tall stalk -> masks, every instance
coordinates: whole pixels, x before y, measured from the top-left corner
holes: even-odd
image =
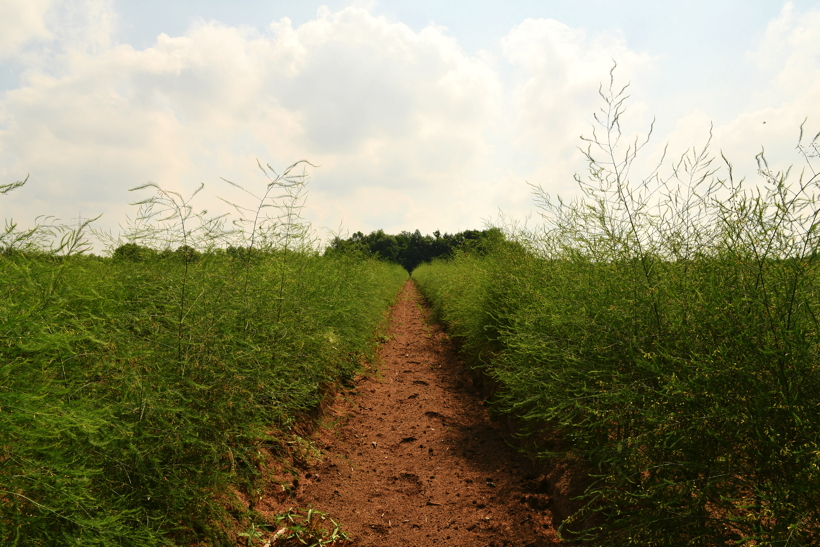
[[[145,215],[161,226],[165,235],[164,244],[168,250],[175,244],[179,245],[177,252],[183,264],[182,274],[177,296],[178,302],[176,317],[176,348],[177,358],[182,364],[184,370],[185,353],[182,348],[185,332],[185,321],[189,312],[188,291],[191,264],[195,258],[197,243],[190,225],[195,218],[202,220],[206,212],[195,214],[191,201],[204,189],[204,182],[186,198],[178,192],[163,189],[155,183],[150,182],[131,189],[132,192],[147,189],[153,189],[157,195],[132,203],[138,206],[147,208]],[[200,222],[199,229],[208,224]]]
[[[246,312],[245,330],[250,329],[250,285],[251,263],[258,239],[262,240],[261,246],[264,251],[279,251],[282,255],[278,294],[277,321],[281,318],[286,273],[285,271],[287,255],[294,240],[303,241],[307,231],[305,225],[302,221],[301,213],[306,197],[306,186],[309,180],[305,166],[317,167],[306,160],[301,160],[291,164],[279,175],[268,163],[264,167],[257,159],[257,165],[268,180],[264,193],[259,196],[239,184],[223,178],[224,181],[255,199],[255,206],[248,207],[223,199],[241,215],[237,222],[243,227],[242,233],[247,243],[244,249],[245,274],[243,288]],[[301,172],[294,171],[301,167]]]

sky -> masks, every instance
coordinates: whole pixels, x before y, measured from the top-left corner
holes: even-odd
[[[632,176],[638,180],[669,147],[664,169],[689,148],[704,146],[712,130],[711,151],[731,159],[736,175],[757,179],[755,155],[764,149],[771,166],[801,165],[795,149],[802,121],[812,136],[820,130],[820,1],[724,0],[672,2],[613,0],[470,2],[465,1],[233,0],[0,0],[0,185],[29,177],[26,186],[0,197],[0,217],[27,226],[46,214],[70,223],[102,214],[94,225],[117,235],[137,213],[133,203],[151,196],[150,190],[128,191],[149,182],[187,196],[203,183],[194,206],[217,214],[229,209],[223,200],[243,199],[223,178],[260,193],[267,182],[256,161],[280,171],[300,159],[312,163],[304,214],[320,238],[383,229],[389,233],[418,229],[425,233],[480,229],[502,218],[538,221],[530,184],[539,185],[551,194],[570,197],[579,192],[573,174],[585,174],[581,135],[590,136],[594,113],[600,109],[599,84],[607,85],[614,62],[616,85],[630,85],[623,123],[624,134],[644,136],[655,119],[652,136]]]

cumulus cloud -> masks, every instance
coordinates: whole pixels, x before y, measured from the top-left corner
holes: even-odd
[[[486,155],[485,130],[498,109],[501,88],[497,74],[482,61],[465,54],[443,28],[429,27],[419,33],[353,6],[335,14],[323,9],[314,20],[294,29],[288,19],[273,23],[270,35],[201,20],[182,37],[159,36],[153,47],[138,51],[127,45],[102,47],[106,18],[87,3],[84,14],[74,19],[87,21],[90,35],[86,42],[101,46],[60,52],[60,70],[50,70],[47,63],[28,72],[25,85],[8,93],[1,105],[4,176],[30,171],[43,203],[51,199],[87,207],[128,199],[123,190],[150,180],[175,189],[191,187],[200,180],[218,182],[219,177],[256,181],[255,157],[283,166],[303,157],[323,166],[313,188],[328,201],[355,197],[351,206],[358,211],[362,188],[375,187],[415,192],[459,183]],[[413,225],[407,215],[394,215],[392,222]],[[382,215],[379,220],[389,225],[392,219]],[[320,204],[317,210],[334,210]]]
[[[593,34],[552,20],[527,20],[508,31],[497,57],[487,52],[467,54],[445,28],[431,25],[418,31],[355,6],[334,12],[322,8],[314,18],[296,27],[286,17],[261,30],[199,20],[180,36],[159,35],[150,47],[139,49],[117,42],[117,16],[109,0],[35,0],[18,17],[27,31],[5,38],[0,47],[26,62],[19,86],[0,97],[0,179],[11,182],[31,173],[29,186],[5,197],[0,205],[19,219],[54,213],[66,219],[103,213],[112,228],[129,212],[127,189],[151,181],[182,193],[206,182],[200,206],[214,211],[223,205],[215,196],[234,197],[220,176],[253,188],[265,183],[255,164],[257,158],[280,170],[301,158],[321,166],[313,172],[306,214],[318,226],[344,226],[350,230],[460,230],[479,226],[500,209],[522,215],[532,208],[525,179],[559,193],[574,191],[573,173],[585,169],[577,148],[601,102],[596,93],[616,59],[618,83],[632,82],[636,97],[630,105],[627,129],[648,127],[651,98],[641,94],[642,84],[652,78],[658,59],[646,52],[635,51],[618,32]],[[747,147],[764,130],[775,136],[777,119],[794,132],[804,116],[817,111],[818,47],[816,13],[797,14],[787,5],[750,58],[777,75],[770,87],[785,87],[799,75],[801,84],[782,105],[765,101],[716,131],[726,146]],[[679,123],[675,134],[689,146],[700,125],[708,131],[708,117],[695,111]],[[38,41],[46,47],[22,50]]]
[[[744,177],[751,183],[761,182],[757,172],[756,153],[764,151],[771,168],[784,171],[793,165],[800,171],[803,161],[794,148],[798,142],[800,127],[804,120],[806,137],[810,138],[820,131],[820,8],[800,13],[792,3],[786,3],[780,14],[769,23],[757,48],[745,55],[754,70],[750,84],[756,87],[741,114],[728,122],[714,127],[714,152],[722,151],[733,164],[737,176]],[[709,117],[701,110],[694,110],[679,120],[669,139],[678,145],[693,145],[704,142],[709,128]]]
[[[553,191],[565,193],[574,191],[573,174],[584,166],[576,147],[581,145],[580,135],[591,137],[592,114],[604,106],[598,94],[600,84],[606,90],[609,85],[609,74],[616,62],[615,87],[619,89],[630,83],[639,90],[642,79],[649,78],[656,61],[650,54],[631,50],[623,37],[615,33],[605,33],[589,36],[584,30],[572,28],[558,21],[528,19],[513,29],[502,41],[503,50],[510,63],[519,68],[519,74],[511,92],[517,149],[528,151],[533,162],[529,176],[531,182],[541,184]],[[647,104],[639,100],[632,100],[624,120],[628,131],[634,127],[646,131],[651,120],[646,118]]]
[[[777,91],[781,99],[793,99],[800,98],[808,91],[820,88],[817,76],[820,65],[820,9],[809,10],[803,13],[798,12],[791,2],[787,2],[778,17],[770,22],[758,48],[754,51],[748,53],[747,57],[763,72],[775,76],[773,90]]]
[[[0,4],[0,59],[10,56],[18,52],[21,47],[32,40],[40,40],[49,38],[51,34],[47,28],[44,18],[46,13],[50,6],[52,0],[28,0],[24,2],[7,1]]]

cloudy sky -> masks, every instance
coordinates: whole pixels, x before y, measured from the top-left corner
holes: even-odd
[[[196,205],[216,212],[226,207],[218,198],[234,196],[222,177],[258,190],[266,184],[256,159],[279,170],[302,158],[313,162],[306,215],[322,236],[327,229],[453,231],[481,227],[500,212],[521,219],[534,210],[527,181],[567,197],[576,191],[572,173],[584,171],[579,136],[588,134],[593,114],[601,105],[596,92],[616,60],[618,83],[632,83],[624,130],[644,132],[654,117],[657,121],[647,157],[656,157],[667,142],[674,156],[703,143],[714,123],[713,151],[726,153],[740,173],[755,178],[755,155],[764,147],[773,165],[800,163],[795,151],[800,123],[808,116],[807,132],[820,130],[820,1],[732,0],[606,0],[481,2],[477,1],[213,0],[0,0],[0,184],[30,177],[27,186],[0,198],[0,215],[28,225],[39,215],[54,215],[67,220],[104,214],[97,225],[114,230],[136,211],[129,203],[151,195],[127,190],[150,181],[185,194],[205,183]]]

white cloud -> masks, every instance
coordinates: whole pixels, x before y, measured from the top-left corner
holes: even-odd
[[[789,98],[798,97],[808,89],[820,85],[816,77],[820,62],[820,9],[810,10],[804,13],[798,13],[791,2],[786,2],[779,16],[770,22],[757,50],[747,53],[748,58],[755,63],[761,71],[775,76],[774,89]]]
[[[8,93],[0,106],[3,176],[9,179],[31,171],[31,186],[25,190],[33,208],[52,200],[64,206],[61,216],[96,207],[121,214],[126,189],[151,180],[174,189],[191,188],[201,180],[218,189],[220,176],[251,184],[260,182],[255,163],[256,157],[280,167],[303,157],[321,165],[313,185],[317,195],[332,200],[361,195],[361,188],[377,186],[407,192],[459,184],[486,157],[485,129],[498,111],[501,91],[497,75],[483,61],[467,56],[442,28],[429,27],[418,33],[354,7],[333,14],[324,9],[317,18],[294,30],[286,19],[274,24],[272,37],[251,30],[200,21],[182,37],[159,36],[153,47],[138,52],[128,45],[104,45],[106,21],[111,20],[88,3],[75,20],[86,21],[90,33],[85,42],[95,47],[71,48],[51,55],[60,68],[52,71],[48,62],[27,71],[25,85]],[[413,218],[393,213],[378,217],[386,226],[412,227]],[[418,195],[414,206],[421,211],[428,196]],[[360,210],[346,217],[368,217]],[[353,209],[369,206],[354,200]],[[333,225],[338,219],[317,219]],[[320,204],[317,210],[333,210]]]
[[[775,170],[787,170],[792,164],[799,172],[803,162],[795,150],[801,125],[805,119],[806,138],[811,139],[820,129],[820,8],[799,13],[791,3],[786,3],[779,15],[770,22],[757,48],[746,55],[758,70],[750,84],[757,88],[742,113],[729,122],[715,126],[713,153],[723,152],[732,163],[737,177],[745,177],[751,185],[762,181],[757,175],[756,154],[764,149],[770,166]],[[704,143],[709,127],[709,120],[702,111],[695,110],[680,119],[669,139],[677,148]]]
[[[117,29],[118,17],[114,9],[113,0],[52,0],[52,7],[45,13],[45,20],[50,32],[54,35],[57,41],[57,46],[63,50],[77,54],[93,54],[103,52],[113,44],[113,39]]]
[[[640,82],[650,74],[656,60],[648,54],[631,50],[622,36],[610,33],[588,36],[585,31],[571,28],[555,20],[536,20],[528,19],[513,29],[502,41],[504,53],[513,65],[520,67],[519,79],[512,91],[512,103],[515,114],[514,129],[517,149],[528,151],[531,156],[532,166],[528,175],[530,182],[543,185],[548,191],[564,193],[575,191],[573,173],[584,168],[582,158],[576,148],[582,144],[579,136],[591,137],[592,114],[604,105],[597,93],[602,82],[606,91],[609,73],[616,61],[615,87],[619,89],[632,81],[633,89],[640,89]],[[632,99],[624,119],[627,135],[633,127],[646,131],[651,120],[646,117],[647,107],[645,102]]]
[[[33,40],[48,39],[51,35],[45,24],[44,17],[51,4],[51,0],[9,0],[0,4],[0,58],[7,57],[17,53],[22,46]]]
[[[265,183],[256,166],[256,157],[280,169],[302,158],[320,165],[313,173],[306,213],[316,226],[336,227],[342,219],[347,230],[457,230],[478,227],[501,209],[520,216],[533,209],[525,179],[561,195],[574,191],[573,172],[584,171],[579,136],[589,134],[592,115],[602,105],[596,91],[602,79],[606,85],[613,59],[617,60],[616,83],[632,82],[633,94],[624,126],[625,133],[647,130],[653,101],[643,91],[661,60],[632,48],[618,32],[593,34],[550,20],[525,20],[501,40],[501,55],[467,54],[445,28],[430,25],[419,32],[355,6],[334,13],[324,8],[311,20],[295,28],[289,19],[276,20],[264,31],[200,20],[180,36],[161,35],[145,50],[117,43],[117,16],[108,0],[58,0],[52,5],[43,4],[24,38],[8,39],[7,51],[20,51],[30,40],[51,41],[48,47],[27,52],[20,86],[0,96],[0,181],[18,180],[31,172],[30,185],[2,199],[3,215],[22,220],[55,213],[66,219],[103,212],[113,228],[129,210],[127,189],[151,181],[180,192],[207,183],[201,206],[215,211],[221,204],[214,196],[232,196],[220,176],[254,188]],[[805,115],[817,118],[820,95],[820,17],[816,11],[798,15],[788,5],[771,26],[751,59],[772,76],[745,114],[715,129],[716,140],[732,157],[739,153],[752,160],[760,145],[792,151],[797,128]],[[702,143],[709,126],[707,115],[692,106],[669,137],[675,150]]]

